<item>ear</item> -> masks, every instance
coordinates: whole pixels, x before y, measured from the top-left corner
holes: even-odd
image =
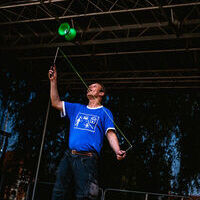
[[[101,91],[99,94],[102,98],[105,94],[105,93]]]

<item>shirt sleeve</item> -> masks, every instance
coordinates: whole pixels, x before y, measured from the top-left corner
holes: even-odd
[[[114,121],[113,116],[110,110],[106,109],[104,110],[105,112],[105,128],[104,126],[105,130],[105,134],[107,134],[108,130],[111,130],[116,131],[114,124]]]
[[[66,117],[70,118],[70,115],[71,117],[74,112],[75,112],[76,106],[76,104],[75,103],[71,103],[62,101],[63,107],[63,111],[61,113],[61,117]]]

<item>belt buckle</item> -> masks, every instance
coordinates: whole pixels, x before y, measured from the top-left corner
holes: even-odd
[[[78,153],[76,150],[71,150],[71,152],[74,156],[75,155]]]

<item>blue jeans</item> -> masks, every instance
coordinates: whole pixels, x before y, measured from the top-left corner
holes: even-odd
[[[75,189],[75,193],[76,199],[96,199],[98,195],[99,188],[97,179],[98,175],[98,157],[96,153],[92,153],[92,156],[74,155],[69,152],[71,151],[67,151],[64,156],[59,165],[58,168],[56,176],[56,181],[54,187],[52,196],[52,200],[65,200],[69,199],[70,195],[68,192],[70,184],[74,183]]]

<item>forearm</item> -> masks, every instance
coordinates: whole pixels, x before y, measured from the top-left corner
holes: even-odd
[[[61,111],[63,111],[63,107],[62,102],[60,99],[57,87],[57,75],[56,66],[52,67],[54,68],[50,67],[52,68],[50,69],[48,74],[50,82],[50,95],[52,106],[57,109]]]
[[[57,83],[58,82],[55,81],[51,82],[50,87],[50,92],[51,102],[53,107],[57,107],[58,103],[59,105],[61,101],[59,95],[57,87]]]
[[[121,160],[125,158],[126,156],[126,152],[120,149],[120,148],[119,144],[118,139],[114,131],[110,130],[107,132],[107,138],[111,147],[115,153],[117,158],[117,160]]]
[[[111,131],[108,131],[107,136],[107,138],[111,147],[116,154],[120,151],[120,148],[117,136],[116,136],[115,132]]]

